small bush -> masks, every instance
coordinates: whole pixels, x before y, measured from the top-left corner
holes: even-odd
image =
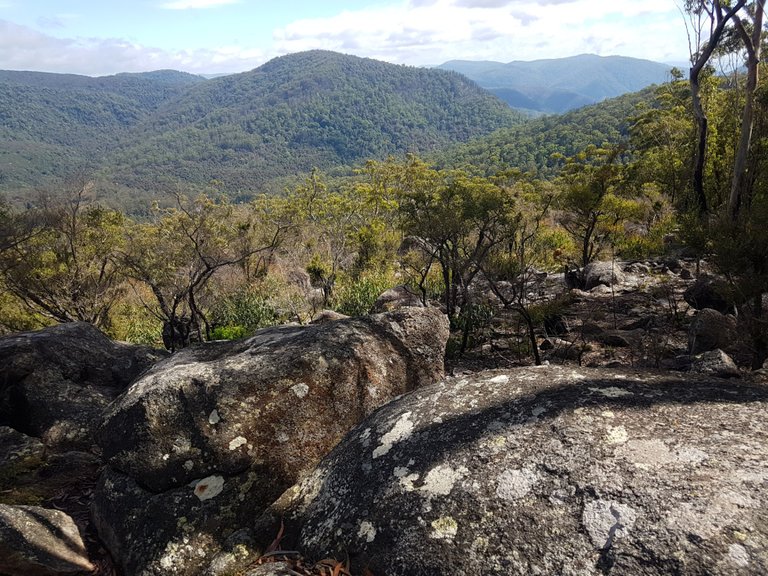
[[[394,285],[395,281],[392,274],[387,272],[370,272],[355,279],[348,277],[341,278],[334,291],[331,303],[331,307],[337,312],[350,316],[359,316],[367,314],[379,296]]]

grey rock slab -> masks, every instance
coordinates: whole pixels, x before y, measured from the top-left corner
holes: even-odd
[[[584,290],[589,291],[600,285],[608,286],[620,284],[626,279],[620,262],[593,262],[584,267],[582,273],[584,280]]]
[[[731,349],[737,340],[738,334],[736,318],[731,315],[725,315],[715,309],[705,308],[697,312],[690,325],[688,335],[688,345],[691,355],[717,349]]]
[[[257,540],[269,541],[282,517],[286,524],[286,545],[315,558],[349,553],[355,569],[392,576],[509,574],[628,575],[707,574],[735,575],[768,574],[768,388],[734,381],[658,372],[543,367],[477,374],[421,388],[384,406],[351,431],[308,478],[284,494],[256,523]]]
[[[12,576],[45,576],[81,572],[89,572],[95,568],[88,559],[79,531],[72,518],[63,512],[34,506],[13,506],[0,504],[0,573]]]
[[[18,462],[31,458],[40,458],[44,455],[45,448],[40,440],[21,433],[12,428],[5,426],[0,426],[0,467],[10,466]]]

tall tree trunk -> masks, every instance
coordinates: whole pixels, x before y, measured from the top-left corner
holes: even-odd
[[[747,66],[748,70],[745,91],[745,102],[743,112],[740,138],[735,157],[731,189],[729,201],[729,214],[734,222],[738,220],[742,210],[748,210],[751,204],[752,188],[753,179],[747,177],[747,165],[751,144],[754,121],[755,92],[758,82],[764,9],[765,0],[756,0],[752,36],[749,35],[738,17],[733,17],[736,27],[744,43],[748,55]]]
[[[692,64],[689,74],[689,80],[692,96],[694,114],[697,126],[697,146],[694,160],[693,189],[699,215],[702,219],[707,215],[709,210],[704,185],[704,172],[708,134],[708,120],[701,99],[701,74],[720,41],[726,25],[745,5],[748,0],[739,0],[724,13],[722,3],[718,1],[713,2],[711,11],[707,10],[714,26],[709,37],[704,46],[696,46],[697,51],[692,56]],[[697,6],[705,3],[692,3]]]

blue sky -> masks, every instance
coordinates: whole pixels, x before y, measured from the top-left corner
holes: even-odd
[[[675,0],[537,0],[214,0],[0,0],[0,69],[30,70],[97,75],[171,68],[196,73],[231,73],[252,69],[277,56],[309,49],[326,49],[410,65],[436,65],[451,59],[508,61],[564,57],[577,54],[622,55],[667,62],[686,61],[688,49],[684,20]]]

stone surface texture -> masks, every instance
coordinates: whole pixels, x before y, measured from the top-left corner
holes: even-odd
[[[691,574],[745,575],[768,574],[768,389],[764,385],[670,373],[558,367],[540,367],[477,374],[424,387],[387,404],[355,428],[303,482],[287,491],[256,523],[257,540],[272,538],[282,517],[286,525],[285,547],[315,558],[350,555],[354,569],[391,576],[544,574],[579,575],[648,575]]]
[[[625,277],[621,263],[608,261],[606,262],[593,262],[586,265],[582,271],[582,275],[584,283],[584,290],[588,291],[600,285],[609,286],[624,283]]]
[[[243,341],[210,343],[181,351],[157,365],[136,382],[106,411],[98,436],[108,467],[95,491],[92,515],[101,535],[127,574],[198,574],[201,565],[219,550],[227,536],[245,525],[291,485],[311,471],[348,430],[381,405],[399,395],[442,378],[444,349],[448,334],[448,319],[436,309],[406,308],[391,313],[305,326],[289,326],[266,329]]]
[[[11,334],[0,338],[0,425],[7,425],[25,434],[39,438],[49,447],[68,449],[89,448],[93,443],[92,435],[99,416],[106,406],[124,390],[130,382],[166,354],[149,348],[113,342],[91,324],[77,322],[53,326],[39,331]]]
[[[10,576],[46,576],[58,574],[68,574],[91,571],[95,568],[88,559],[78,528],[68,515],[58,510],[52,510],[34,506],[13,506],[0,504],[0,573]]]

